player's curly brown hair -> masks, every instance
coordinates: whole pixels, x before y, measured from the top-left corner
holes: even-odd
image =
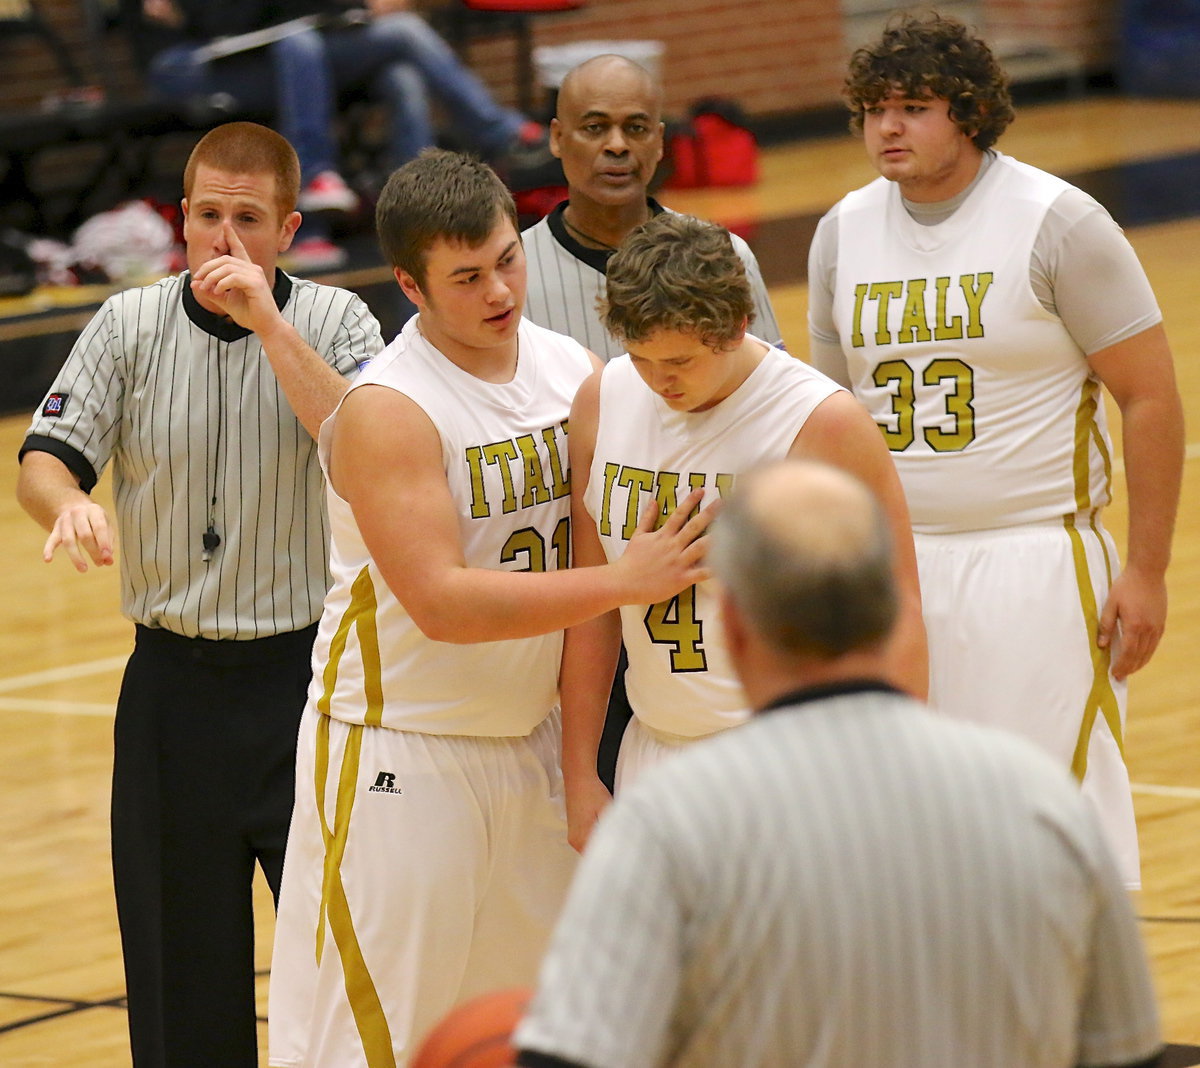
[[[609,260],[606,272],[606,296],[597,301],[607,330],[623,342],[643,341],[659,330],[690,333],[715,352],[740,337],[755,308],[744,266],[725,228],[690,216],[664,212],[631,232]]]
[[[864,108],[888,97],[895,91],[914,99],[937,97],[948,100],[950,116],[981,151],[992,147],[1014,117],[1008,79],[987,44],[956,19],[933,12],[919,14],[902,13],[890,19],[881,37],[875,43],[857,49],[852,56],[842,94],[851,112],[850,127],[856,134],[863,130]]]

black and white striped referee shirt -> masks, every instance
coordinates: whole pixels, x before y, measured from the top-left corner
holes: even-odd
[[[588,844],[541,971],[537,996],[516,1036],[521,1064],[568,1063],[600,1067],[673,1065],[679,1068],[888,1066],[892,1068],[1056,1068],[1143,1063],[1160,1048],[1159,1021],[1147,963],[1126,891],[1089,805],[1068,773],[1032,744],[1012,734],[932,715],[909,699],[871,683],[798,692],[744,726],[701,742],[644,774],[604,815]]]
[[[199,306],[183,274],[119,293],[106,301],[82,333],[35,416],[22,450],[48,451],[64,462],[89,493],[111,460],[124,614],[135,622],[195,638],[247,640],[301,629],[318,620],[328,582],[328,528],[316,444],[294,415],[255,334]],[[293,278],[278,269],[274,291],[283,316],[339,373],[348,376],[383,348],[378,325],[361,298],[345,290]],[[206,562],[202,538],[211,523],[221,542]]]
[[[527,262],[527,292],[523,315],[537,324],[570,336],[606,361],[624,353],[624,346],[611,337],[602,324],[596,308],[596,299],[604,293],[606,264],[611,252],[584,246],[573,239],[561,221],[566,202],[521,234]],[[755,307],[749,328],[755,336],[774,345],[782,345],[781,334],[758,263],[746,241],[731,233],[734,248],[745,265]],[[651,209],[657,214],[667,209],[650,199]]]

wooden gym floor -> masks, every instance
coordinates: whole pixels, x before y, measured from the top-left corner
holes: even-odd
[[[15,456],[29,417],[0,417],[0,536],[9,547],[0,560],[0,763],[0,825],[6,830],[0,852],[0,1065],[117,1068],[128,1065],[121,965],[110,881],[107,833],[112,714],[123,662],[131,647],[131,626],[119,617],[116,569],[77,574],[64,562],[40,563],[43,536],[14,503]],[[1200,102],[1156,102],[1099,97],[1024,107],[1001,143],[1002,150],[1078,182],[1105,203],[1125,227],[1146,266],[1166,316],[1189,421],[1188,460],[1172,571],[1170,625],[1156,659],[1132,682],[1127,747],[1142,845],[1144,888],[1136,901],[1159,992],[1171,1066],[1200,1064],[1200,1015],[1200,655],[1200,300]],[[804,268],[808,240],[817,217],[843,193],[873,177],[859,143],[848,135],[770,149],[763,156],[763,179],[754,189],[662,194],[665,204],[722,221],[747,235],[761,259],[790,350],[806,353]],[[376,260],[327,279],[386,301],[387,273]],[[259,884],[260,1006],[264,1012],[272,926],[269,894]],[[1119,541],[1124,533],[1123,487],[1108,520]],[[260,1026],[265,1065],[265,1023]],[[107,479],[98,494],[107,500]]]

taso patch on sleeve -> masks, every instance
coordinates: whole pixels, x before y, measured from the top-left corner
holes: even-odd
[[[68,397],[67,393],[52,393],[46,399],[42,411],[43,417],[59,417],[63,415]]]

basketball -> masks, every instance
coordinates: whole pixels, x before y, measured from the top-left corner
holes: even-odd
[[[508,1068],[515,1063],[515,1053],[509,1040],[533,993],[528,988],[513,988],[487,993],[459,1005],[450,1011],[425,1037],[411,1064],[411,1068]]]

